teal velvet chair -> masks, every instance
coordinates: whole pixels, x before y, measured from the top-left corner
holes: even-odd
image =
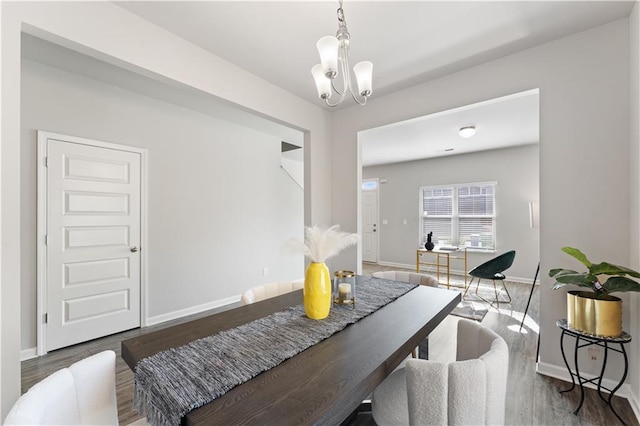
[[[512,250],[502,254],[472,269],[468,274],[472,277],[465,289],[463,297],[465,297],[474,280],[477,279],[475,292],[477,296],[499,309],[499,303],[511,303],[512,299],[504,283],[505,277],[503,272],[512,266],[515,257],[516,251]],[[481,279],[492,280],[495,296],[495,300],[488,300],[478,293],[479,284]],[[500,282],[506,293],[507,297],[501,300],[496,285],[496,281]]]

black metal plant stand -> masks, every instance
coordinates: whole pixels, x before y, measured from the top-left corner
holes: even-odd
[[[577,378],[581,393],[580,401],[573,414],[578,414],[584,401],[584,393],[583,384],[597,382],[597,390],[600,397],[609,407],[622,424],[626,424],[625,423],[612,405],[612,399],[616,391],[621,387],[625,380],[628,372],[628,358],[623,344],[631,342],[631,336],[625,332],[619,337],[603,337],[587,334],[569,327],[566,319],[561,319],[556,322],[557,326],[562,329],[561,340],[560,342],[563,359],[571,377],[572,385],[569,389],[561,390],[560,393],[569,392],[575,388],[575,378]],[[604,353],[600,375],[591,379],[586,379],[580,375],[578,361],[578,349],[593,345],[599,346],[604,348]],[[606,367],[609,350],[617,352],[622,354],[624,359],[624,372],[619,383],[612,389],[602,386],[602,382]],[[575,373],[571,369],[566,358],[563,344],[565,335],[575,337],[574,361],[575,369]],[[602,393],[602,389],[610,392],[607,400]],[[620,349],[612,347],[613,344],[620,344]]]

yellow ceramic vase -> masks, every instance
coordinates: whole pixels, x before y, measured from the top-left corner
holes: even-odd
[[[332,286],[329,271],[325,263],[319,262],[315,262],[309,264],[306,270],[303,296],[305,313],[309,318],[318,320],[326,318],[329,314],[331,306]]]

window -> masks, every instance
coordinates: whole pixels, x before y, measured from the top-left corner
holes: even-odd
[[[368,180],[362,182],[362,190],[373,190],[377,189],[377,180]]]
[[[425,244],[428,232],[433,232],[432,242],[437,245],[475,248],[487,250],[495,250],[495,195],[496,181],[486,183],[479,183],[425,187],[420,187],[420,197],[422,217],[421,222],[420,237],[421,245]]]

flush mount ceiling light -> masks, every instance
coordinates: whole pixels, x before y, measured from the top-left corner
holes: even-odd
[[[475,135],[476,133],[476,127],[474,126],[464,126],[459,129],[459,134],[460,136],[465,138],[469,138]]]
[[[320,55],[321,63],[314,66],[311,71],[315,81],[319,97],[324,100],[328,106],[333,107],[340,105],[348,93],[359,105],[364,105],[372,92],[372,72],[373,64],[368,61],[360,62],[353,67],[358,89],[359,98],[354,91],[353,84],[351,80],[349,61],[349,48],[350,38],[342,6],[344,0],[340,0],[337,15],[339,27],[335,36],[327,36],[319,39],[316,46]],[[335,78],[342,73],[342,90],[335,87]],[[329,101],[334,90],[340,98],[334,104]]]

